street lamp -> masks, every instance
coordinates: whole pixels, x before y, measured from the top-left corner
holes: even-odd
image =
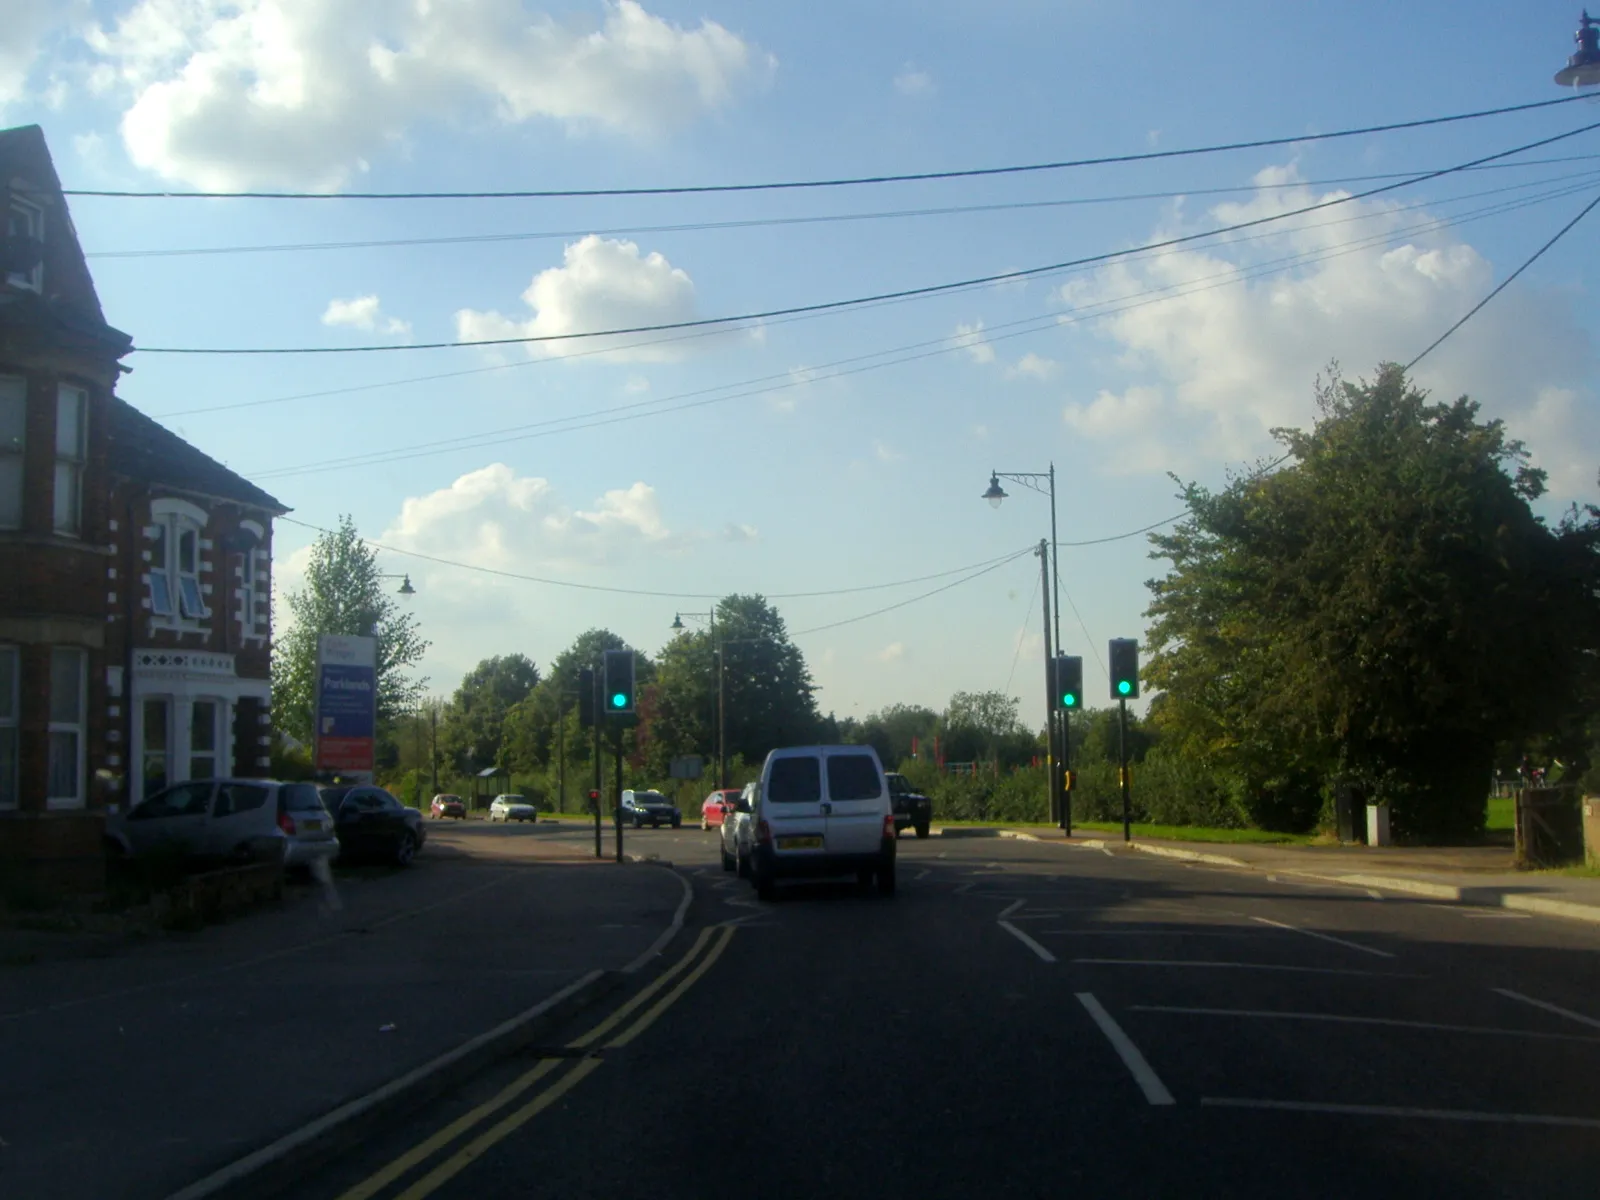
[[[401,579],[403,584],[397,589],[397,593],[408,601],[417,593],[409,578],[409,574],[379,573],[376,577],[380,579]]]
[[[1051,509],[1051,535],[1048,548],[1041,547],[1042,555],[1047,714],[1050,766],[1050,805],[1053,816],[1059,810],[1062,828],[1071,834],[1070,799],[1062,800],[1064,775],[1070,751],[1068,718],[1064,713],[1059,719],[1050,676],[1055,653],[1061,649],[1060,610],[1059,555],[1054,465],[1052,461],[1047,472],[991,472],[990,485],[981,497],[997,510],[1008,495],[1001,485],[1001,478],[1020,484],[1049,497]],[[1054,604],[1053,631],[1052,626],[1052,589]]]
[[[1559,86],[1586,87],[1600,85],[1600,21],[1590,17],[1585,8],[1580,19],[1580,25],[1573,38],[1578,47],[1577,52],[1570,56],[1567,66],[1554,76],[1554,80]]]

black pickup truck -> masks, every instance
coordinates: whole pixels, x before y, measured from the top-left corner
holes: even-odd
[[[931,799],[916,792],[904,775],[894,772],[887,772],[886,777],[892,801],[896,834],[908,827],[914,827],[918,838],[930,837],[931,813]]]

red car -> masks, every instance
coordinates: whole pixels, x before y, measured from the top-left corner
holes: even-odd
[[[735,803],[743,790],[739,788],[713,790],[705,800],[702,807],[702,817],[701,830],[705,831],[722,825],[728,812],[733,811]]]
[[[434,818],[452,817],[458,819],[464,819],[466,815],[465,805],[461,797],[451,794],[440,794],[433,798],[430,808],[430,815]]]

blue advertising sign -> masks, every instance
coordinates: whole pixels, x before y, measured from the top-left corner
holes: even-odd
[[[346,773],[370,772],[374,769],[376,712],[376,642],[374,638],[336,635],[320,635],[316,684],[316,768]]]

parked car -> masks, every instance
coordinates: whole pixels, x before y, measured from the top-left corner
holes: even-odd
[[[285,866],[291,868],[311,867],[318,861],[331,862],[338,857],[340,850],[333,817],[327,810],[315,785],[309,783],[277,784],[277,822],[287,839]]]
[[[524,796],[517,794],[502,794],[495,797],[491,804],[488,815],[488,821],[538,821],[538,811],[536,807],[528,802]]]
[[[625,821],[631,820],[636,828],[642,828],[646,823],[655,828],[667,823],[674,828],[681,826],[681,811],[662,793],[653,790],[623,790],[621,804],[621,819]]]
[[[744,787],[727,813],[720,832],[722,868],[726,871],[734,871],[742,878],[748,877],[748,863],[752,845],[750,820],[759,788],[757,783],[751,782]]]
[[[407,867],[426,840],[425,824],[421,813],[404,805],[386,790],[372,785],[330,786],[321,789],[321,800],[333,815],[342,858],[348,859],[371,858]]]
[[[878,755],[872,747],[835,745],[774,749],[765,760],[753,813],[750,876],[761,900],[773,900],[777,882],[783,878],[828,876],[855,873],[863,886],[875,881],[880,895],[895,893],[896,838],[891,796]]]
[[[180,782],[152,794],[127,811],[108,817],[105,832],[107,851],[116,857],[139,857],[166,850],[190,859],[244,862],[285,862],[296,833],[285,829],[280,819],[280,803],[288,804],[283,790],[300,786],[270,780],[252,779],[209,779]],[[307,839],[317,832],[309,827],[315,819],[307,812]],[[292,821],[299,830],[298,808]],[[294,803],[304,804],[303,796]]]
[[[705,799],[702,806],[702,831],[707,831],[714,827],[723,826],[726,816],[732,811],[743,789],[735,788],[713,790]]]
[[[917,792],[905,775],[895,772],[887,772],[886,778],[890,791],[895,818],[896,834],[908,827],[914,827],[918,839],[924,839],[930,837],[932,803],[930,798]]]
[[[466,805],[460,796],[452,794],[441,794],[433,797],[430,807],[430,816],[441,819],[447,817],[458,819],[466,819]]]

